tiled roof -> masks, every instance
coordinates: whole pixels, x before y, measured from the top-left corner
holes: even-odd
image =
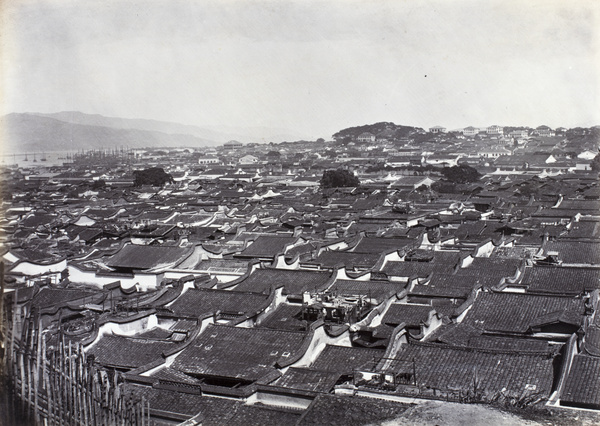
[[[561,396],[561,403],[582,407],[600,409],[600,358],[578,354],[574,356],[573,362],[568,377],[566,381],[564,390]]]
[[[484,335],[482,330],[473,327],[463,323],[458,324],[451,324],[442,327],[435,335],[432,340],[436,340],[450,345],[492,350],[496,349],[501,350],[524,352],[551,352],[552,348],[547,341],[520,337],[500,336],[496,336]]]
[[[359,253],[335,251],[325,251],[314,260],[307,263],[320,265],[327,268],[332,268],[341,265],[351,269],[356,268],[373,268],[379,259],[380,255],[372,253]]]
[[[138,269],[143,270],[169,266],[174,265],[183,260],[191,253],[191,249],[182,247],[172,246],[147,246],[127,244],[117,253],[107,260],[106,264],[110,267],[117,268]]]
[[[141,399],[142,395],[150,405],[150,410],[159,410],[171,413],[193,416],[201,412],[203,416],[202,425],[224,425],[244,402],[222,398],[216,398],[200,395],[188,393],[184,393],[174,390],[139,385],[130,383],[124,385],[124,391],[126,395],[130,392]]]
[[[295,425],[303,413],[299,410],[286,410],[282,408],[262,405],[239,405],[236,410],[231,412],[229,417],[226,423],[218,423],[220,424],[247,426],[282,425]],[[206,420],[203,419],[202,424],[207,424]]]
[[[584,291],[590,291],[600,288],[600,269],[584,268],[577,268],[546,266],[533,266],[525,269],[521,283],[527,286],[527,292],[533,292],[563,294],[577,295]]]
[[[299,331],[305,331],[308,324],[307,322],[302,320],[302,307],[298,305],[291,305],[283,303],[278,306],[275,311],[270,314],[260,325],[263,327],[282,330]]]
[[[353,373],[354,370],[368,364],[374,365],[383,356],[385,351],[381,349],[374,349],[355,347],[350,347],[331,345],[327,345],[311,366],[311,369],[348,374]]]
[[[214,313],[219,311],[223,314],[238,316],[255,313],[265,308],[268,301],[268,295],[256,293],[210,289],[201,289],[191,288],[182,295],[166,308],[176,316],[186,318],[200,318]]]
[[[435,310],[431,305],[407,304],[403,304],[393,303],[389,308],[383,318],[382,323],[387,325],[394,326],[394,327],[404,322],[409,327],[418,327],[423,322],[427,321],[430,312]]]
[[[470,294],[473,289],[480,287],[491,287],[500,283],[494,276],[490,277],[483,275],[458,275],[439,273],[433,273],[430,280],[422,284],[415,284],[411,290],[412,295],[436,297],[465,298]]]
[[[174,343],[166,341],[150,340],[139,338],[108,335],[103,335],[100,340],[89,349],[87,353],[95,355],[96,361],[102,365],[133,369],[163,358],[163,352],[175,347]]]
[[[404,238],[390,238],[368,237],[364,237],[355,247],[350,250],[355,253],[359,253],[380,254],[384,252],[390,252],[393,250],[397,250],[407,246],[415,244],[415,240]]]
[[[585,221],[581,220],[578,222],[573,223],[567,234],[565,238],[573,239],[580,238],[588,239],[593,238],[600,238],[600,221]]]
[[[174,361],[172,368],[194,375],[227,377],[254,381],[276,371],[275,364],[278,360],[293,357],[301,348],[307,333],[257,328],[246,328],[211,325],[194,340]]]
[[[338,295],[363,295],[370,298],[376,299],[377,302],[381,302],[383,298],[394,293],[398,293],[404,289],[405,285],[397,282],[389,281],[379,281],[371,280],[367,281],[353,280],[337,280],[326,290]]]
[[[548,252],[558,252],[558,258],[567,264],[589,264],[600,265],[600,244],[595,242],[573,241],[558,241],[548,241],[544,247],[544,253],[548,255]]]
[[[340,372],[329,372],[304,368],[290,368],[284,375],[271,384],[277,386],[294,389],[306,390],[326,393],[333,389],[341,374]]]
[[[206,260],[202,260],[196,264],[194,269],[198,270],[213,271],[222,271],[241,272],[245,272],[247,269],[249,260],[220,259],[210,259]]]
[[[35,296],[33,299],[33,305],[42,309],[58,305],[65,305],[67,302],[88,297],[92,300],[92,296],[97,296],[99,292],[80,289],[62,289],[42,288]]]
[[[382,423],[386,420],[393,420],[409,408],[408,404],[364,397],[354,396],[345,396],[330,394],[319,394],[303,416],[297,425],[334,425],[338,426],[347,425],[378,424]]]
[[[571,313],[578,316],[582,321],[584,310],[584,304],[582,298],[559,297],[523,294],[497,293],[484,293],[479,294],[462,323],[488,331],[519,333],[525,333],[534,321],[549,314],[558,313]]]
[[[282,253],[287,246],[293,244],[297,239],[293,237],[285,237],[265,235],[259,237],[244,250],[236,256],[250,257],[251,258],[269,257],[271,258],[280,253]]]
[[[434,261],[426,262],[408,261],[410,262],[400,261],[391,261],[386,263],[382,270],[385,273],[389,276],[404,277],[409,277],[414,276],[425,277],[433,272],[448,273],[452,272],[453,266],[443,263],[439,263]]]
[[[478,388],[489,394],[503,391],[516,396],[521,396],[528,386],[535,386],[535,391],[543,396],[549,396],[552,386],[554,373],[553,368],[553,358],[545,354],[522,354],[516,351],[482,350],[467,348],[450,347],[437,344],[420,344],[415,343],[405,345],[395,358],[397,362],[391,369],[398,373],[410,373],[415,372],[417,385],[445,390],[450,389],[472,390],[474,381],[478,382]]]
[[[269,291],[272,285],[278,286],[283,285],[285,294],[300,294],[305,291],[315,291],[324,287],[331,277],[331,273],[327,272],[274,269],[257,269],[239,283],[234,289],[238,291],[243,291],[262,292]]]
[[[57,215],[49,214],[36,214],[23,219],[19,224],[19,226],[22,227],[35,228],[42,225],[50,224],[55,221],[59,217]]]
[[[600,357],[600,327],[596,325],[590,325],[585,329],[585,333],[583,345],[583,350],[588,354],[593,356]],[[596,322],[598,322],[598,318],[597,316]]]

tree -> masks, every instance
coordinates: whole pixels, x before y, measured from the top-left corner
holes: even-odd
[[[591,163],[591,166],[592,170],[596,171],[600,171],[600,154],[599,154],[595,156]]]
[[[104,189],[106,187],[106,183],[104,180],[100,179],[95,181],[91,184],[91,189],[94,190]]]
[[[171,175],[166,173],[163,168],[155,167],[142,170],[137,170],[133,172],[134,178],[134,186],[150,185],[157,186],[162,186],[167,183],[172,183],[173,179]]]
[[[457,183],[465,183],[474,182],[480,179],[482,175],[474,168],[465,164],[461,165],[442,169],[442,173],[445,179],[450,182]]]
[[[321,179],[320,184],[322,188],[354,187],[359,186],[360,182],[358,178],[353,174],[346,170],[325,170]]]

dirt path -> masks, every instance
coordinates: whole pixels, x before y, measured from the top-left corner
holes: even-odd
[[[536,426],[547,425],[595,426],[600,425],[600,414],[581,411],[564,410],[541,410],[533,414],[528,412],[527,419],[515,414],[483,405],[454,403],[438,401],[430,401],[410,408],[399,417],[393,420],[381,423],[382,426],[404,425],[409,426],[462,426],[466,425],[473,426]]]

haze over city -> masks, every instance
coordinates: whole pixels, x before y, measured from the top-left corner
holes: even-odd
[[[40,112],[77,111],[114,117],[154,119],[197,125],[285,128],[305,138],[330,137],[336,130],[361,123],[389,121],[427,128],[439,124],[451,129],[469,126],[506,125],[592,126],[600,123],[599,40],[600,4],[593,1],[438,1],[201,1],[90,1],[83,5],[76,1],[5,1],[2,6],[2,115],[13,112]]]

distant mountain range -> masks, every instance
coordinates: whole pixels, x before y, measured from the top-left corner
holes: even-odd
[[[198,147],[219,145],[233,139],[246,143],[251,142],[278,142],[302,139],[302,137],[282,129],[263,128],[209,127],[201,127],[161,121],[141,119],[127,119],[87,114],[79,112],[60,112],[51,114],[33,113],[13,113],[0,117],[0,128],[2,132],[2,148],[4,152],[42,152],[128,147],[132,148],[153,147]]]

